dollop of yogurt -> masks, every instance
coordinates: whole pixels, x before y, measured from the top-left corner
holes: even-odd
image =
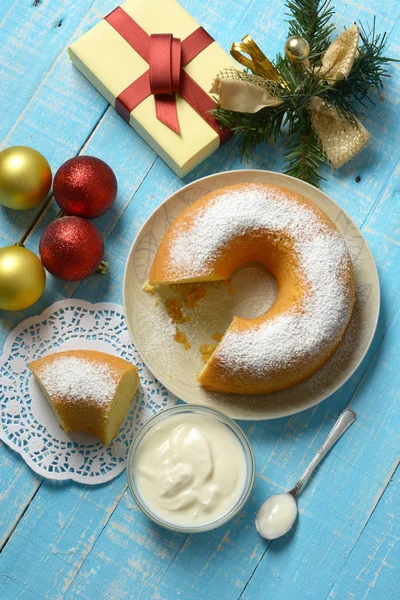
[[[293,496],[289,493],[285,493],[272,496],[265,501],[259,510],[256,517],[256,527],[259,534],[266,539],[272,540],[280,537],[284,535],[292,528],[297,516],[297,505]]]
[[[133,473],[138,492],[143,502],[155,515],[173,525],[196,526],[209,523],[225,514],[236,504],[244,489],[246,480],[246,458],[240,443],[232,431],[221,422],[202,415],[184,413],[168,417],[145,434],[137,449],[133,465]]]

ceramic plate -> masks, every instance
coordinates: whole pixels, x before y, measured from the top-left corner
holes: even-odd
[[[291,415],[318,404],[345,383],[357,368],[368,350],[376,328],[380,301],[379,281],[373,257],[359,230],[347,214],[323,192],[299,180],[282,174],[258,170],[241,170],[215,174],[196,181],[184,187],[168,198],[149,218],[134,241],[127,260],[124,279],[124,308],[129,330],[138,351],[146,365],[167,388],[185,402],[203,405],[218,409],[233,418],[253,420],[271,419]],[[193,309],[183,308],[189,320],[177,326],[191,345],[189,350],[174,340],[176,329],[167,313],[164,302],[167,298],[180,296],[181,292],[167,288],[162,297],[146,293],[143,288],[160,241],[171,223],[187,206],[209,192],[231,184],[255,182],[279,185],[295,191],[314,201],[336,224],[346,240],[354,264],[356,284],[356,304],[351,323],[337,352],[314,376],[290,389],[261,396],[248,396],[210,392],[198,384],[196,378],[204,363],[199,349],[204,344],[216,343],[212,336],[217,333],[224,333],[235,315],[249,318],[264,313],[272,304],[276,294],[275,282],[271,275],[259,265],[247,265],[235,272],[230,285],[207,283],[207,294]]]

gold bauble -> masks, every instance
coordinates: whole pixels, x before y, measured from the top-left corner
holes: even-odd
[[[11,311],[15,311],[24,309],[35,303],[41,296],[45,287],[46,277],[44,268],[39,258],[32,252],[24,247],[16,245],[0,248],[0,309]]]
[[[32,148],[25,146],[16,146],[5,149],[0,153],[0,203],[9,208],[19,210],[28,209],[34,207],[43,201],[47,195],[50,189],[52,181],[52,175],[49,163],[42,154]]]
[[[308,58],[310,52],[310,48],[308,42],[303,37],[299,36],[292,36],[286,40],[284,48],[285,54],[288,59],[292,62],[301,62]]]

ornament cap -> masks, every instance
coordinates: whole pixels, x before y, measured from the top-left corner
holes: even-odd
[[[101,274],[104,275],[108,273],[110,269],[109,268],[109,264],[107,261],[103,260],[102,260],[96,271]]]
[[[306,39],[300,36],[291,36],[286,40],[284,48],[285,54],[290,61],[294,63],[301,62],[305,60],[309,57],[310,53],[310,49],[309,44]]]

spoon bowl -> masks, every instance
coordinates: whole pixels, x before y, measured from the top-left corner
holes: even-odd
[[[286,534],[292,527],[296,520],[298,511],[296,501],[294,497],[289,491],[285,493],[274,495],[267,499],[260,508],[256,516],[255,522],[257,531],[262,537],[270,540],[278,538]]]

